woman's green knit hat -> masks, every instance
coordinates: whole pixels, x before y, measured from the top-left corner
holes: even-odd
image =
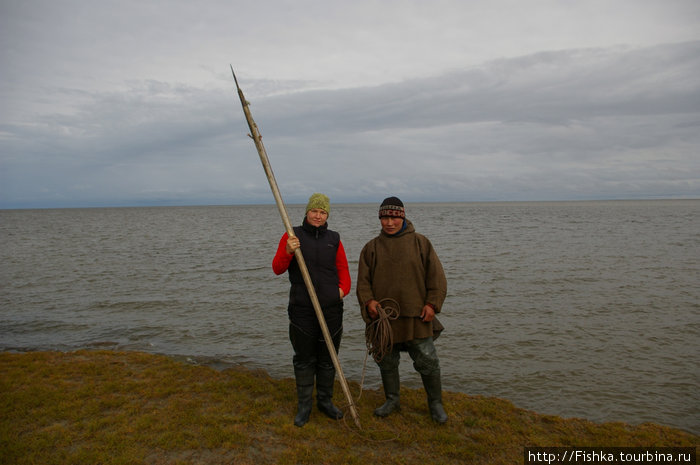
[[[306,207],[306,211],[308,214],[308,211],[315,208],[323,210],[330,214],[330,203],[329,198],[325,195],[321,193],[315,193],[310,196],[308,203]]]

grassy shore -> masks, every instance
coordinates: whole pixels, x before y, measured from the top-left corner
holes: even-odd
[[[450,418],[446,425],[438,426],[430,421],[423,390],[401,389],[402,411],[382,420],[373,416],[373,409],[384,401],[382,391],[364,391],[357,403],[362,429],[357,428],[348,413],[346,421],[331,421],[314,408],[310,422],[301,429],[292,424],[297,405],[293,379],[272,379],[266,373],[240,368],[218,371],[212,368],[191,365],[163,356],[134,352],[82,351],[67,353],[54,352],[0,353],[0,463],[5,464],[331,464],[464,464],[522,464],[524,446],[700,446],[700,437],[679,430],[652,424],[594,423],[580,419],[564,419],[520,409],[502,399],[446,392],[443,399]],[[339,407],[345,403],[341,389],[337,386],[334,400]],[[358,384],[349,384],[355,398],[360,393]]]

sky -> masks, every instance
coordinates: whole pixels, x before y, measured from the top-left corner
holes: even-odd
[[[312,192],[326,192],[333,203],[378,202],[391,194],[410,202],[700,198],[700,3],[696,0],[352,0],[188,1],[175,0],[0,0],[0,208],[28,208],[275,203],[247,126],[230,72],[232,64],[260,131],[282,196],[286,203],[304,203]]]

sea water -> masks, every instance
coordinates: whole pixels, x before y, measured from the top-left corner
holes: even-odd
[[[407,214],[418,231],[430,238],[443,263],[448,278],[448,296],[439,317],[446,329],[437,342],[445,390],[505,398],[519,407],[565,417],[581,417],[595,421],[656,422],[700,433],[700,359],[700,200],[665,200],[659,201],[540,202],[407,204]],[[0,351],[102,349],[156,352],[218,367],[242,364],[266,370],[274,377],[293,377],[286,308],[289,285],[286,275],[274,276],[270,265],[284,228],[275,205],[239,206],[20,210],[0,210]],[[340,233],[349,261],[353,290],[345,301],[344,334],[339,357],[346,378],[372,389],[382,385],[376,365],[371,360],[365,363],[364,327],[353,288],[361,247],[379,232],[377,205],[341,204],[333,205],[328,226]],[[402,356],[402,384],[411,387],[422,386],[408,356]],[[294,224],[302,223],[303,206],[291,205],[288,210]]]

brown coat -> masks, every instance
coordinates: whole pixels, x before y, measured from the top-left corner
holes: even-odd
[[[391,322],[394,344],[420,338],[435,336],[444,328],[436,319],[427,323],[421,321],[420,315],[424,306],[429,303],[434,306],[436,313],[440,312],[446,296],[447,286],[445,274],[440,261],[430,241],[424,236],[415,232],[414,226],[409,220],[405,220],[407,224],[403,231],[393,236],[388,235],[382,232],[364,246],[359,259],[356,294],[361,307],[362,317],[367,324],[371,321],[364,306],[371,300],[381,301],[387,298],[395,300],[400,306],[399,318]]]

